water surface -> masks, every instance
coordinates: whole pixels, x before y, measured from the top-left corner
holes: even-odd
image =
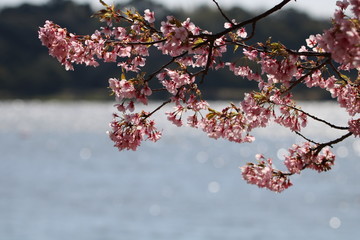
[[[128,151],[120,152],[114,148],[106,133],[113,109],[111,103],[93,102],[66,103],[62,102],[35,102],[12,101],[0,103],[0,240],[61,240],[65,239],[88,240],[195,240],[276,239],[280,240],[327,239],[352,239],[360,233],[360,160],[360,140],[353,138],[333,148],[338,155],[333,171],[320,174],[309,170],[293,178],[294,186],[283,193],[278,194],[246,184],[242,179],[238,167],[254,159],[254,155],[259,152],[273,158],[281,157],[283,150],[302,140],[282,128],[272,127],[255,132],[256,143],[242,145],[208,139],[203,133],[186,128],[178,128],[169,124],[161,117],[158,128],[164,129],[164,137],[157,143],[144,143],[137,152]],[[327,117],[338,124],[346,124],[346,115],[330,103],[307,103],[304,109]],[[312,129],[303,133],[319,139],[329,139],[337,133],[328,130],[321,125],[317,125]]]

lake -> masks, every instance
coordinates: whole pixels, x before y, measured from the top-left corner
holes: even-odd
[[[255,153],[262,153],[271,158],[281,157],[285,149],[303,140],[281,127],[273,126],[255,131],[256,142],[249,144],[236,144],[207,138],[204,133],[185,127],[179,128],[169,124],[161,114],[158,128],[164,129],[164,137],[156,143],[146,142],[136,152],[130,151],[120,152],[114,148],[106,133],[113,109],[111,102],[50,102],[16,100],[0,103],[0,240],[7,240],[191,240],[275,239],[282,240],[325,239],[329,240],[352,239],[360,234],[360,138],[350,138],[332,149],[337,154],[336,165],[331,171],[322,174],[308,170],[292,178],[294,186],[279,194],[247,184],[242,180],[239,168],[248,161],[253,161]],[[340,125],[346,125],[346,114],[335,105],[327,103],[304,103],[304,110],[325,117]],[[319,124],[313,124],[311,129],[304,131],[305,135],[317,139],[329,139],[337,133]],[[213,103],[220,106],[225,103]]]

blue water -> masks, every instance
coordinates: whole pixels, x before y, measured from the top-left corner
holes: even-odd
[[[174,127],[161,118],[159,127],[164,129],[164,137],[157,143],[145,143],[135,152],[120,152],[114,148],[106,133],[112,110],[112,103],[90,102],[74,103],[13,101],[0,103],[0,240],[62,240],[67,239],[88,240],[202,240],[275,239],[279,240],[328,239],[356,239],[360,231],[360,140],[353,138],[333,148],[338,155],[333,171],[320,174],[309,170],[293,178],[294,186],[282,193],[278,194],[244,183],[238,167],[253,159],[256,153],[261,152],[272,158],[281,157],[282,149],[301,139],[280,128],[273,127],[256,131],[257,142],[250,144],[237,144],[209,139],[203,134],[191,129]],[[330,103],[318,104],[304,104],[309,111],[325,116],[340,124],[347,121],[342,111],[333,110],[337,107]],[[316,125],[312,130],[304,133],[315,138],[330,138],[334,133]]]

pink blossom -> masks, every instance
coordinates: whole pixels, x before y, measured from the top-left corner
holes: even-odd
[[[171,32],[172,32],[175,27],[174,25],[169,22],[175,18],[173,17],[169,16],[167,17],[168,21],[166,22],[162,21],[161,23],[161,27],[160,29],[164,36],[166,36]]]
[[[199,122],[198,118],[196,114],[188,116],[187,120],[187,124],[192,127],[195,128],[197,128],[199,123]]]
[[[246,142],[251,142],[255,140],[255,138],[249,135],[249,130],[250,132],[248,121],[246,118],[234,104],[230,107],[226,107],[220,112],[210,109],[206,117],[201,120],[198,125],[203,131],[207,133],[209,137],[214,139],[223,138],[233,142],[241,143]]]
[[[314,35],[310,35],[308,39],[306,39],[307,46],[310,48],[314,48],[317,44],[317,41],[315,36]]]
[[[359,19],[360,17],[360,2],[357,0],[350,0],[351,7],[351,11],[354,13],[355,17]]]
[[[323,151],[315,156],[314,155],[313,161],[309,164],[308,168],[315,170],[319,172],[327,171],[331,169],[334,164],[335,159],[335,155],[331,152],[329,147],[326,147],[322,150]]]
[[[66,70],[73,70],[73,63],[80,64],[85,64],[89,66],[98,66],[98,64],[94,57],[98,53],[97,49],[102,48],[102,42],[95,43],[89,44],[91,41],[87,41],[88,45],[84,45],[82,41],[80,41],[76,35],[67,32],[67,30],[62,28],[50,21],[46,21],[44,27],[39,29],[39,38],[44,46],[48,47],[50,55],[56,58],[61,64],[65,66]]]
[[[292,184],[286,175],[282,174],[280,171],[273,169],[272,161],[271,159],[263,160],[258,160],[258,164],[249,163],[241,168],[243,178],[250,184],[254,184],[261,188],[266,188],[272,191],[281,192],[291,186]],[[257,157],[263,158],[263,155]]]
[[[316,149],[317,146],[311,146],[309,142],[305,142],[303,145],[299,145],[293,144],[292,148],[289,149],[289,155],[286,155],[284,163],[290,172],[294,174],[295,173],[299,174],[303,170],[306,168],[309,168],[320,172],[329,170],[334,164],[335,159],[335,155],[331,153],[328,147],[325,147],[322,152],[323,153],[318,153]]]
[[[184,110],[181,106],[175,107],[175,110],[172,112],[167,112],[166,115],[168,115],[167,119],[171,122],[178,127],[181,127],[183,125],[182,122],[181,117]]]
[[[136,150],[143,140],[158,141],[162,133],[155,128],[155,123],[149,117],[168,102],[176,106],[172,111],[165,113],[169,121],[180,127],[185,120],[190,127],[199,128],[211,138],[221,138],[238,143],[252,142],[256,139],[250,134],[254,129],[267,126],[271,121],[298,132],[307,125],[307,113],[301,110],[294,101],[290,90],[298,85],[303,84],[310,88],[318,87],[331,93],[332,97],[337,99],[339,106],[345,108],[351,117],[360,113],[360,94],[359,79],[351,75],[360,69],[360,33],[359,28],[360,0],[343,0],[336,3],[338,7],[333,18],[333,26],[322,34],[310,35],[306,42],[307,47],[303,46],[296,52],[287,48],[279,43],[266,42],[249,45],[246,29],[237,24],[235,20],[224,24],[226,30],[217,34],[213,34],[196,26],[189,18],[182,22],[171,16],[161,23],[160,30],[155,26],[155,13],[146,8],[143,16],[136,12],[121,15],[103,16],[108,25],[97,30],[92,34],[83,36],[73,34],[50,21],[46,21],[44,26],[39,29],[39,39],[49,50],[49,54],[58,60],[68,70],[73,70],[73,64],[84,64],[88,66],[98,66],[98,59],[107,62],[116,62],[122,73],[121,79],[109,78],[109,87],[118,102],[115,106],[122,116],[115,114],[110,126],[109,136],[119,150]],[[271,160],[260,154],[256,156],[257,163],[249,163],[241,169],[243,178],[249,183],[277,192],[281,192],[293,184],[289,180],[289,175],[298,174],[305,169],[312,169],[320,172],[329,170],[334,164],[335,156],[325,144],[313,144],[306,142],[299,145],[295,144],[289,149],[284,162],[288,172],[284,173],[274,168]],[[211,71],[226,67],[236,76],[257,81],[259,91],[254,91],[244,94],[244,98],[238,105],[232,104],[218,111],[211,108],[209,103],[205,101],[199,87],[207,74]],[[137,103],[147,104],[148,98],[153,92],[149,84],[153,84],[154,75],[164,87],[156,90],[164,90],[171,95],[167,101],[153,112],[132,113]],[[149,74],[141,71],[147,62],[147,56],[155,50],[171,60]],[[356,137],[360,136],[360,119],[349,119],[348,124],[350,132]],[[241,49],[239,58],[227,62],[222,57],[234,46]],[[113,27],[112,21],[119,22],[120,27]],[[132,77],[126,79],[125,74]]]
[[[176,71],[169,69],[164,69],[164,72],[157,75],[158,79],[160,80],[162,84],[167,90],[169,92],[174,95],[176,95],[180,87],[193,83],[195,79],[194,77],[190,77],[189,74],[180,71]]]
[[[144,18],[144,19],[150,23],[156,22],[155,21],[155,16],[154,12],[152,12],[148,9],[147,9],[143,12],[145,13]]]
[[[186,21],[183,22],[182,25],[185,29],[195,35],[197,35],[200,33],[199,29],[200,30],[199,28],[195,26],[195,24],[190,21],[190,18],[187,18]]]
[[[127,99],[136,98],[136,90],[131,82],[130,82],[125,79],[119,80],[114,78],[110,78],[109,81],[109,86],[112,90],[115,95],[116,99],[119,101],[123,99]]]
[[[116,28],[114,27],[112,32],[112,36],[113,35],[115,39],[122,40],[123,40],[127,38],[127,33],[125,28],[123,27],[116,27]]]
[[[262,127],[266,127],[274,113],[271,111],[270,107],[267,108],[258,103],[258,102],[255,98],[255,94],[253,93],[246,93],[244,99],[241,103],[241,104],[242,109],[246,115],[245,116],[247,120],[248,128],[249,131],[255,128]]]
[[[271,58],[269,55],[262,53],[260,54],[261,60],[258,62],[261,64],[262,70],[263,73],[267,73],[270,77],[271,83],[278,83],[280,82],[286,85],[288,85],[290,80],[291,80],[297,71],[296,63],[298,59],[297,60],[297,56],[291,55],[290,55],[282,60],[281,61],[276,59]]]
[[[301,53],[302,52],[308,52],[307,48],[305,46],[301,46],[301,48],[297,51]],[[300,55],[300,59],[302,60],[306,60],[307,58],[307,57],[302,55],[301,57]]]
[[[317,41],[320,47],[326,51],[331,53],[334,60],[341,64],[345,65],[349,64],[350,68],[358,68],[360,65],[360,47],[358,43],[360,42],[360,35],[358,22],[360,15],[360,4],[358,0],[351,0],[350,3],[352,12],[354,13],[355,17],[354,19],[350,19],[345,15],[344,11],[348,5],[348,1],[338,2],[340,9],[335,12],[334,17],[334,26],[328,30],[327,30],[321,35],[317,36]]]
[[[244,48],[243,51],[244,55],[250,60],[255,61],[257,61],[258,53],[258,51],[254,49],[250,49]]]
[[[209,105],[209,103],[204,100],[199,100],[193,95],[191,95],[187,101],[187,108],[193,110],[195,112],[199,112],[199,111],[208,109]]]
[[[344,85],[337,84],[332,88],[330,90],[331,95],[332,93],[332,97],[337,98],[338,103],[339,102],[340,106],[346,109],[350,116],[354,116],[356,113],[360,113],[360,98],[358,97],[360,93],[360,87],[357,85],[352,85],[348,84]]]
[[[360,119],[355,119],[357,120],[351,119],[353,120],[349,120],[348,125],[349,123],[349,131],[353,133],[355,137],[359,137],[360,135]]]
[[[141,113],[125,114],[121,117],[115,114],[113,121],[109,124],[112,130],[108,132],[110,138],[115,144],[114,146],[121,150],[133,150],[135,151],[142,141],[148,139],[155,142],[160,139],[161,133],[155,127],[154,121],[146,119],[147,112],[141,112]]]
[[[304,146],[298,146],[300,145],[293,144],[292,148],[289,149],[289,155],[287,155],[286,154],[284,163],[287,168],[291,173],[295,173],[299,174],[305,167],[309,162],[309,161],[312,157],[311,148],[310,144],[308,142],[303,145]]]
[[[348,0],[345,0],[341,1],[337,1],[336,4],[338,6],[342,9],[340,10],[344,10],[348,7],[349,3]]]
[[[240,29],[236,31],[238,32],[236,32],[239,37],[242,38],[246,38],[247,37],[247,33],[245,28],[240,28]]]
[[[224,23],[224,28],[226,28],[227,29],[232,27],[237,24],[235,18],[234,20],[233,18],[231,23],[228,22]]]

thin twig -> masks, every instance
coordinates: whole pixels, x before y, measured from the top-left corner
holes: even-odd
[[[199,37],[204,37],[216,39],[229,33],[240,28],[252,23],[257,22],[262,19],[265,18],[270,15],[279,10],[291,1],[293,0],[283,0],[282,2],[276,5],[270,9],[261,14],[249,19],[237,24],[235,24],[231,27],[223,31],[213,35],[211,34],[200,34]]]
[[[146,82],[150,81],[151,79],[159,73],[165,68],[171,64],[175,62],[175,60],[186,55],[189,52],[187,51],[177,56],[173,57],[172,58],[169,62],[165,64],[160,68],[151,74],[149,76],[145,81]]]
[[[295,131],[296,134],[303,138],[307,141],[317,145],[318,145],[320,144],[316,142],[304,136],[304,135],[297,131]]]
[[[315,71],[320,69],[326,65],[326,64],[330,62],[330,59],[329,58],[324,61],[324,62],[317,66],[312,68],[308,73],[304,75],[300,78],[297,80],[293,82],[292,81],[292,85],[284,91],[281,93],[283,94],[288,92],[294,88],[294,87],[300,83],[307,77],[314,73]]]
[[[348,129],[350,128],[346,127],[337,126],[326,121],[317,117],[306,112],[302,110],[292,106],[288,105],[284,105],[286,104],[282,105],[285,106],[300,112],[315,120],[323,123],[331,127],[332,128],[340,130],[350,130]]]
[[[232,23],[232,22],[224,13],[216,0],[213,0],[213,1],[216,5],[222,16],[230,23]]]
[[[207,57],[207,61],[205,69],[201,72],[203,72],[202,78],[200,82],[201,83],[203,83],[204,80],[206,75],[207,75],[209,69],[211,64],[213,51],[214,43],[215,42],[211,41],[209,47],[209,52]]]
[[[324,147],[328,146],[332,147],[332,145],[336,144],[343,141],[344,140],[349,137],[353,135],[353,133],[352,132],[348,132],[348,133],[344,135],[337,139],[324,143],[321,144],[317,146],[314,150],[317,151],[314,153],[318,154]]]
[[[255,34],[256,22],[253,22],[252,25],[252,30],[251,34],[247,37],[241,40],[243,41],[247,41],[251,39]]]
[[[164,102],[154,110],[150,113],[145,115],[145,118],[148,118],[149,117],[159,110],[164,106],[171,102],[171,99],[168,100]]]
[[[331,61],[329,64],[333,71],[337,74],[339,78],[347,83],[348,83],[348,79],[347,81],[342,75],[336,68]]]

